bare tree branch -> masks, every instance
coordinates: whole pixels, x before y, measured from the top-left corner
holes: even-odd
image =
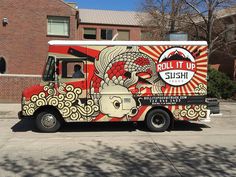
[[[203,19],[206,24],[207,22],[207,20],[203,13],[195,6],[191,3],[186,0],[183,1],[188,5],[200,15]]]
[[[156,39],[161,40],[165,39],[166,34],[175,31],[182,31],[187,32],[192,39],[201,40],[203,39],[207,41],[209,46],[209,56],[218,50],[220,45],[222,50],[227,50],[227,52],[233,52],[229,45],[236,44],[233,42],[229,43],[226,38],[228,33],[231,29],[227,27],[227,21],[224,21],[222,17],[226,18],[224,13],[227,13],[227,9],[223,9],[226,7],[232,7],[232,5],[236,4],[236,0],[145,0],[144,7],[148,13],[152,16],[152,20],[149,19],[146,23],[150,28]],[[236,20],[234,23],[236,24]]]

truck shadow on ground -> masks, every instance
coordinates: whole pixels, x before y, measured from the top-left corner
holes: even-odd
[[[230,149],[220,146],[213,146],[208,144],[192,146],[187,146],[181,142],[173,143],[169,146],[147,142],[139,143],[124,147],[118,145],[106,144],[100,141],[96,141],[91,145],[81,143],[72,151],[62,151],[60,154],[56,153],[48,157],[40,156],[39,158],[28,155],[22,155],[18,153],[14,155],[9,154],[1,155],[0,167],[0,171],[9,174],[16,176],[28,177],[29,176],[42,176],[46,177],[57,176],[62,176],[66,177],[75,176],[84,176],[88,177],[93,176],[101,176],[105,177],[112,176],[139,176],[144,177],[163,176],[187,176],[236,176],[236,168],[235,164],[236,158],[236,149]]]
[[[65,123],[59,131],[62,132],[95,132],[124,131],[134,131],[138,130],[143,131],[149,131],[143,122],[136,123],[130,122],[100,122],[98,123]],[[168,131],[201,131],[205,128],[210,128],[210,127],[204,124],[190,122],[184,121],[175,121],[174,128]],[[11,128],[13,132],[22,132],[31,131],[36,132],[38,131],[35,126],[35,123],[33,119],[23,119],[18,122]]]

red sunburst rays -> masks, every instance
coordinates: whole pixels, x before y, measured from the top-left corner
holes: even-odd
[[[206,85],[207,67],[207,47],[203,46],[202,47],[196,46],[184,46],[184,48],[185,48],[191,52],[191,53],[197,50],[198,51],[200,51],[200,55],[197,57],[195,59],[196,68],[197,68],[195,75],[193,77],[190,82],[185,85],[181,87],[177,87],[173,89],[169,90],[173,93],[177,93],[178,94],[180,89],[180,93],[184,93],[183,92],[187,94],[194,95],[194,89],[201,83]]]
[[[158,62],[158,59],[160,56],[169,46],[140,46],[140,50],[141,52],[146,54],[152,58],[155,62]]]

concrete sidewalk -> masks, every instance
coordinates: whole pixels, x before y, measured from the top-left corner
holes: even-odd
[[[220,104],[220,113],[223,115],[220,117],[235,118],[236,118],[236,101],[221,101]]]
[[[0,103],[0,119],[11,119],[15,118],[14,119],[18,118],[18,112],[21,111],[21,104],[13,103],[15,104],[9,103]]]
[[[18,112],[21,111],[21,104],[17,103],[12,104],[10,103],[0,103],[0,119],[11,119],[18,118]],[[211,117],[236,117],[236,102],[230,102],[222,101],[224,102],[220,102],[220,115],[214,115]]]

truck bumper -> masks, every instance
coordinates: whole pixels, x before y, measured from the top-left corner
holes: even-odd
[[[19,111],[18,114],[18,118],[20,119],[31,118],[33,116],[27,116],[23,115],[22,111]]]
[[[210,115],[211,111],[208,109],[207,108],[207,113],[206,118],[200,120],[200,122],[205,122],[203,123],[211,122],[211,118]]]
[[[220,109],[219,102],[217,98],[207,98],[207,103],[208,109],[209,109],[211,114],[219,114],[220,113]]]
[[[24,115],[23,117],[22,111],[19,111],[18,113],[18,117],[19,119],[23,119]]]

